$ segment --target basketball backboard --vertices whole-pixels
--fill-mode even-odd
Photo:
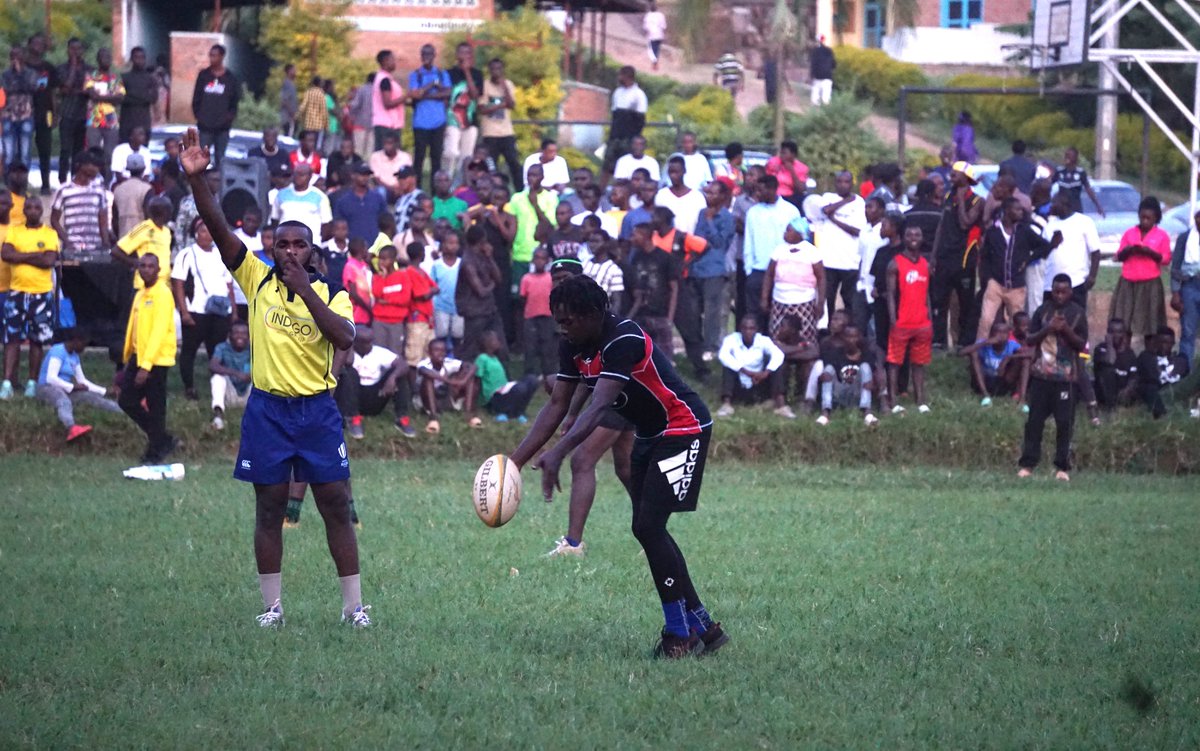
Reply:
[[[1086,62],[1089,43],[1090,19],[1090,0],[1035,0],[1032,36],[1031,68],[1035,70],[1078,65]]]

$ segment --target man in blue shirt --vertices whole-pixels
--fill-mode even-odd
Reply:
[[[763,283],[772,252],[783,243],[784,231],[792,220],[800,216],[799,211],[793,204],[778,197],[778,181],[773,175],[766,175],[759,182],[759,202],[749,209],[746,216],[743,251],[745,310],[758,314],[760,330],[767,330],[766,314],[761,310],[761,296]]]
[[[378,219],[381,212],[387,211],[387,205],[383,197],[370,187],[372,172],[370,166],[365,163],[360,163],[353,169],[352,186],[349,190],[340,190],[335,195],[333,210],[333,220],[345,220],[349,227],[349,239],[359,238],[370,245],[378,235]]]
[[[427,149],[430,156],[432,173],[439,169],[441,163],[446,122],[446,103],[452,90],[449,75],[433,65],[436,53],[432,43],[421,46],[420,54],[422,66],[410,73],[408,83],[408,97],[413,105],[412,127],[414,136],[414,168],[419,186]]]
[[[699,215],[694,233],[708,241],[707,249],[691,262],[688,276],[684,281],[698,306],[699,324],[705,362],[714,360],[722,342],[724,325],[729,313],[726,291],[727,284],[726,275],[727,254],[736,232],[734,220],[728,208],[731,194],[728,184],[720,180],[713,180],[704,190],[707,207]]]

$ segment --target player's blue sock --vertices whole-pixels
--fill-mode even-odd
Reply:
[[[687,622],[691,628],[702,634],[710,628],[713,624],[711,617],[707,612],[704,606],[701,604],[697,608],[687,611]]]
[[[665,630],[673,635],[684,638],[689,636],[689,630],[685,600],[682,599],[671,603],[662,603],[665,622]]]
[[[572,538],[568,536],[563,537],[571,547],[578,547],[581,543],[581,541]]]

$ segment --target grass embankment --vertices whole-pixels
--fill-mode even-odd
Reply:
[[[918,415],[912,407],[904,417],[883,416],[877,429],[865,428],[855,413],[837,412],[831,425],[822,429],[804,414],[795,422],[776,417],[768,407],[740,408],[732,418],[717,420],[711,455],[715,461],[788,462],[797,464],[919,466],[923,465],[968,469],[1012,469],[1019,454],[1024,418],[1013,401],[999,398],[991,409],[982,409],[968,389],[964,359],[938,355],[930,369],[932,415]],[[1200,471],[1200,421],[1188,419],[1186,410],[1178,408],[1166,419],[1154,422],[1144,409],[1128,409],[1105,417],[1105,424],[1099,429],[1088,426],[1081,407],[1076,424],[1075,449],[1078,468],[1088,471],[1183,474]],[[78,420],[96,425],[96,431],[77,445],[66,445],[54,414],[40,403],[19,397],[0,405],[0,418],[7,428],[0,432],[0,451],[56,455],[76,458],[96,455],[119,456],[132,463],[145,447],[141,435],[125,416],[79,412]],[[468,430],[459,414],[444,417],[440,437],[423,433],[424,419],[416,417],[417,439],[403,439],[386,416],[366,419],[366,440],[350,444],[352,456],[394,459],[434,458],[439,459],[478,458],[513,449],[523,434],[521,425],[488,423],[483,430]],[[219,460],[231,463],[237,451],[239,412],[232,413],[229,427],[221,434],[210,429],[205,366],[196,367],[202,401],[184,401],[177,374],[171,374],[168,427],[187,443],[179,455],[186,462]],[[112,371],[101,357],[88,355],[84,368],[95,381]],[[719,403],[717,386],[699,388],[713,411]],[[1045,449],[1047,461],[1053,444],[1053,427],[1046,428]],[[544,401],[539,394],[531,408],[531,417]],[[680,368],[687,378],[689,367]]]
[[[580,748],[1194,748],[1200,745],[1200,676],[1197,672],[1197,497],[1192,479],[1081,475],[1067,487],[1044,476],[1024,484],[997,473],[709,465],[699,511],[671,521],[703,598],[733,638],[720,655],[664,665],[647,658],[662,618],[638,548],[628,531],[628,504],[610,472],[602,472],[584,559],[540,559],[566,523],[562,501],[547,507],[532,490],[514,521],[497,531],[478,523],[466,497],[476,461],[355,462],[365,594],[377,626],[354,633],[336,625],[340,600],[318,516],[309,503],[300,529],[288,531],[283,583],[288,626],[279,633],[260,632],[252,617],[261,609],[251,553],[250,489],[229,479],[226,461],[191,463],[181,483],[124,482],[118,459],[90,457],[48,468],[39,456],[1,458],[8,520],[0,534],[8,581],[0,615],[6,625],[0,655],[0,746],[7,748]]]

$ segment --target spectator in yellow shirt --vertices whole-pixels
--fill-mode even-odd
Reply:
[[[147,448],[141,459],[143,464],[160,464],[177,448],[178,442],[166,430],[166,404],[167,374],[176,361],[176,333],[174,301],[168,284],[162,281],[159,257],[152,253],[145,253],[138,258],[138,273],[143,284],[134,299],[125,336],[124,353],[125,366],[120,375],[120,394],[118,402],[121,407],[147,436]]]
[[[29,196],[24,205],[25,227],[10,226],[0,251],[0,260],[10,265],[10,288],[4,303],[5,346],[4,351],[4,379],[0,386],[0,399],[10,399],[13,394],[12,382],[19,364],[21,342],[29,342],[29,375],[24,393],[27,398],[35,398],[44,345],[50,343],[53,337],[54,303],[52,270],[58,261],[59,241],[57,232],[42,224],[43,205],[39,196]]]
[[[163,196],[158,196],[150,200],[147,208],[148,218],[137,225],[127,234],[119,240],[111,252],[112,257],[137,272],[134,277],[134,289],[138,290],[143,288],[139,259],[143,255],[152,254],[158,257],[161,278],[165,280],[170,277],[172,235],[167,225],[171,218],[172,206],[170,200]]]

